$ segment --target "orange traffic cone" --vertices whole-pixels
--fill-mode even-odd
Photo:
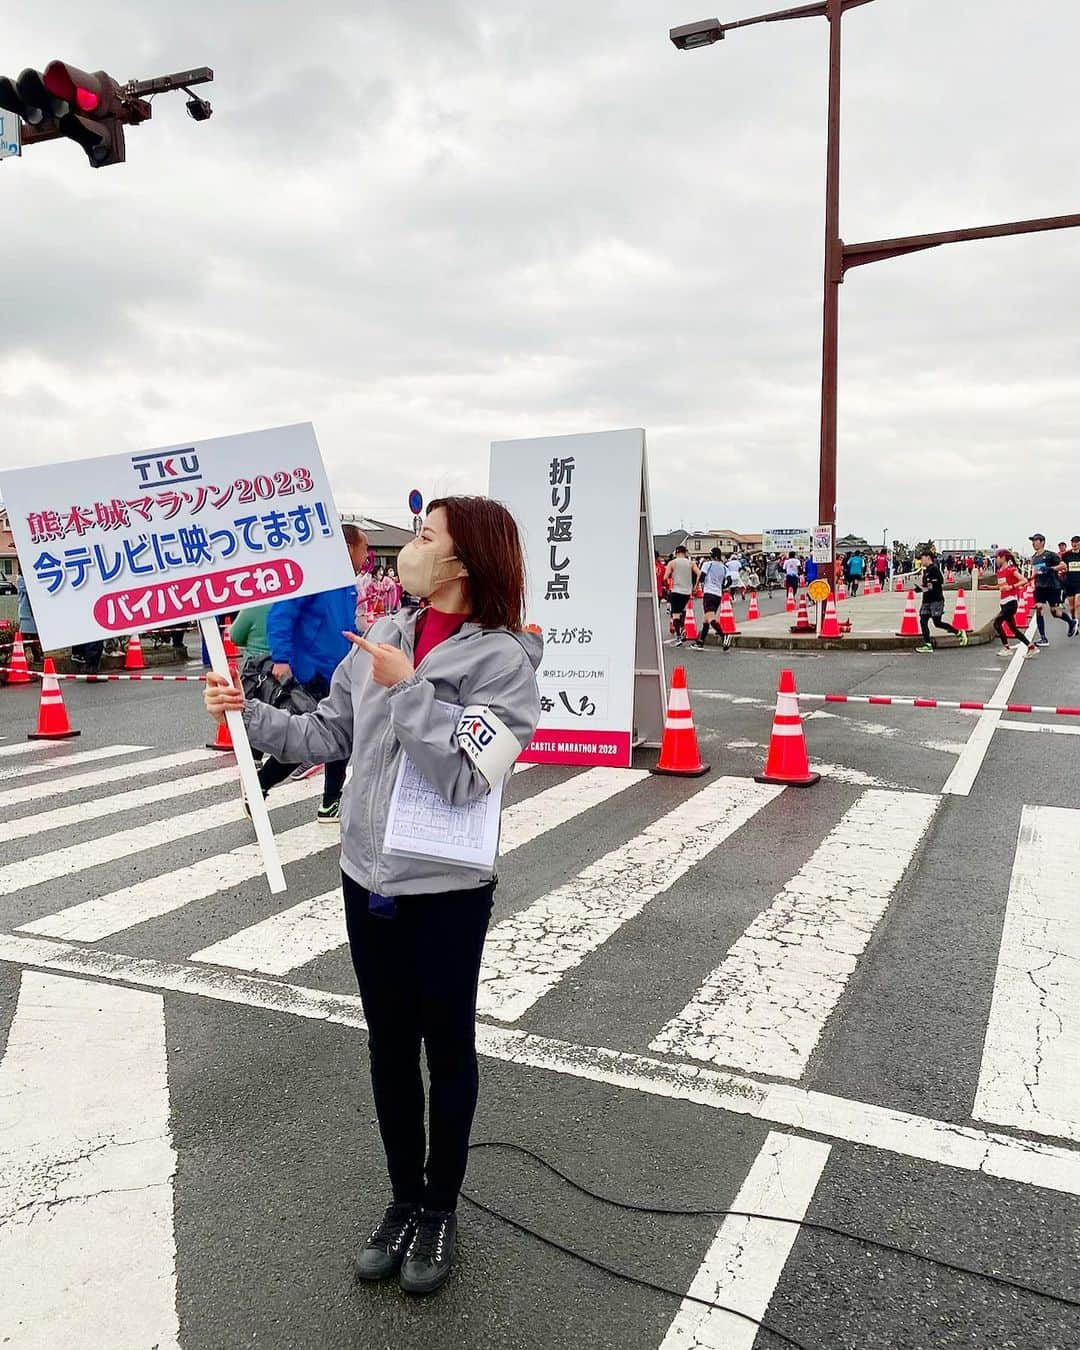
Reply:
[[[128,671],[145,669],[145,662],[142,650],[140,636],[132,633],[129,637],[126,650],[123,669]]]
[[[904,588],[902,580],[897,579],[894,584],[894,592],[898,593],[902,593]]]
[[[725,592],[722,597],[718,617],[718,621],[721,632],[726,636],[740,635],[737,628],[730,593]]]
[[[217,733],[215,739],[206,743],[206,748],[219,751],[234,752],[234,747],[227,721],[223,718],[218,724]]]
[[[820,781],[820,775],[810,770],[794,675],[791,670],[783,670],[780,675],[773,727],[764,772],[754,777],[757,782],[808,787]]]
[[[796,604],[794,591],[790,587],[787,591],[785,606],[786,613],[794,613],[796,610]]]
[[[242,654],[240,650],[233,641],[231,637],[231,619],[226,619],[222,635],[222,639],[225,655],[228,661],[240,658]]]
[[[10,665],[7,675],[7,684],[12,685],[30,683],[32,678],[29,672],[21,631],[17,631],[13,641]]]
[[[958,589],[956,596],[955,609],[952,620],[952,626],[961,632],[971,632],[971,626],[966,605],[965,593],[963,589]]]
[[[746,616],[746,621],[752,621],[760,618],[760,614],[757,593],[753,590],[750,600]]]
[[[789,630],[793,633],[816,633],[816,626],[809,620],[806,591],[800,592],[796,622]]]
[[[697,641],[699,636],[694,605],[694,600],[692,596],[686,605],[683,631],[683,635],[686,640],[693,641]]]
[[[38,717],[37,730],[28,734],[28,739],[51,739],[59,740],[68,739],[78,736],[80,732],[71,728],[63,701],[59,683],[56,677],[55,667],[51,658],[45,658],[43,666],[43,675]]]
[[[825,600],[819,636],[823,638],[837,638],[841,636],[835,602],[831,595]]]
[[[837,589],[836,598],[837,602],[842,602],[848,599],[847,589],[844,579],[841,577]]]
[[[896,635],[907,637],[917,637],[921,635],[921,631],[915,603],[915,592],[908,590],[907,599],[901,627]]]
[[[652,773],[675,776],[701,776],[709,771],[709,766],[701,761],[688,693],[685,667],[679,666],[674,669],[659,760]]]

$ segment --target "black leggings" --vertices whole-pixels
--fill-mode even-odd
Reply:
[[[958,637],[958,630],[953,626],[945,621],[942,616],[933,615],[923,607],[920,611],[920,621],[923,638],[927,644],[932,644],[930,629],[931,622],[940,629]]]
[[[1030,647],[1032,645],[1025,636],[1018,628],[1015,621],[1018,605],[1017,600],[1010,600],[1002,605],[998,614],[993,621],[993,625],[1003,645],[1008,645],[1007,636],[1007,631],[1026,647]]]
[[[347,931],[366,1021],[373,1093],[394,1201],[419,1203],[436,1210],[454,1210],[466,1169],[469,1139],[478,1093],[478,1069],[475,1045],[475,1009],[481,957],[492,906],[494,882],[468,891],[395,897],[395,911],[389,918],[368,911],[369,892],[343,874]],[[421,1043],[425,1049],[430,1083],[428,1106],[429,1142],[425,1140],[425,1094],[420,1062]]]

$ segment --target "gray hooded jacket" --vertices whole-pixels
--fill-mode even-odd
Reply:
[[[490,788],[485,778],[455,742],[455,725],[434,706],[436,700],[464,705],[487,704],[525,748],[541,715],[535,671],[542,656],[543,640],[533,633],[486,629],[467,621],[459,631],[430,650],[411,677],[388,689],[372,681],[370,656],[355,647],[335,670],[329,694],[313,712],[299,717],[248,699],[243,714],[251,745],[285,763],[320,763],[350,759],[352,772],[341,799],[342,870],[362,887],[386,896],[472,889],[491,880],[491,873],[440,861],[385,853],[383,847],[389,804],[402,753],[406,751],[425,778],[453,806],[482,797]],[[377,620],[366,635],[372,643],[392,643],[413,659],[416,610]]]

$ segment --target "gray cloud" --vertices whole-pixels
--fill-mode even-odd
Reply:
[[[156,444],[306,418],[314,420],[342,505],[401,516],[407,487],[483,489],[490,439],[639,424],[649,429],[657,525],[812,523],[816,493],[820,317],[825,25],[818,20],[749,29],[704,52],[676,54],[665,30],[696,15],[674,3],[382,0],[356,4],[114,2],[106,15],[63,0],[8,34],[7,73],[59,56],[124,77],[212,64],[214,119],[196,126],[177,95],[157,100],[153,122],[128,134],[128,164],[94,174],[70,144],[32,147],[20,163],[4,163],[6,274],[0,293],[0,466]],[[1080,528],[1044,491],[1070,474],[1080,402],[1075,318],[1080,233],[954,247],[853,272],[843,289],[840,529],[1022,538],[1037,518],[1050,533]],[[847,17],[843,233],[854,240],[1080,209],[1070,189],[1075,150],[1072,54],[1080,18],[1066,0],[1045,0],[1038,25],[1021,25],[1005,0],[880,0]]]

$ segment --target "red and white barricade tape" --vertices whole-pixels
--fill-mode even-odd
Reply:
[[[102,674],[59,673],[54,677],[58,680],[93,682],[140,681],[145,680],[159,682],[205,682],[206,675],[185,675],[108,673]],[[27,673],[34,678],[42,678],[41,672],[30,669]],[[8,673],[14,668],[8,667],[0,667],[0,673]]]
[[[808,694],[800,691],[797,696],[800,701],[832,703],[850,703],[883,706],[895,705],[926,709],[946,709],[972,711],[990,711],[1012,713],[1034,713],[1065,716],[1080,716],[1080,707],[1037,705],[1013,703],[1003,705],[972,701],[955,701],[914,697],[882,695],[860,696],[841,694]]]

